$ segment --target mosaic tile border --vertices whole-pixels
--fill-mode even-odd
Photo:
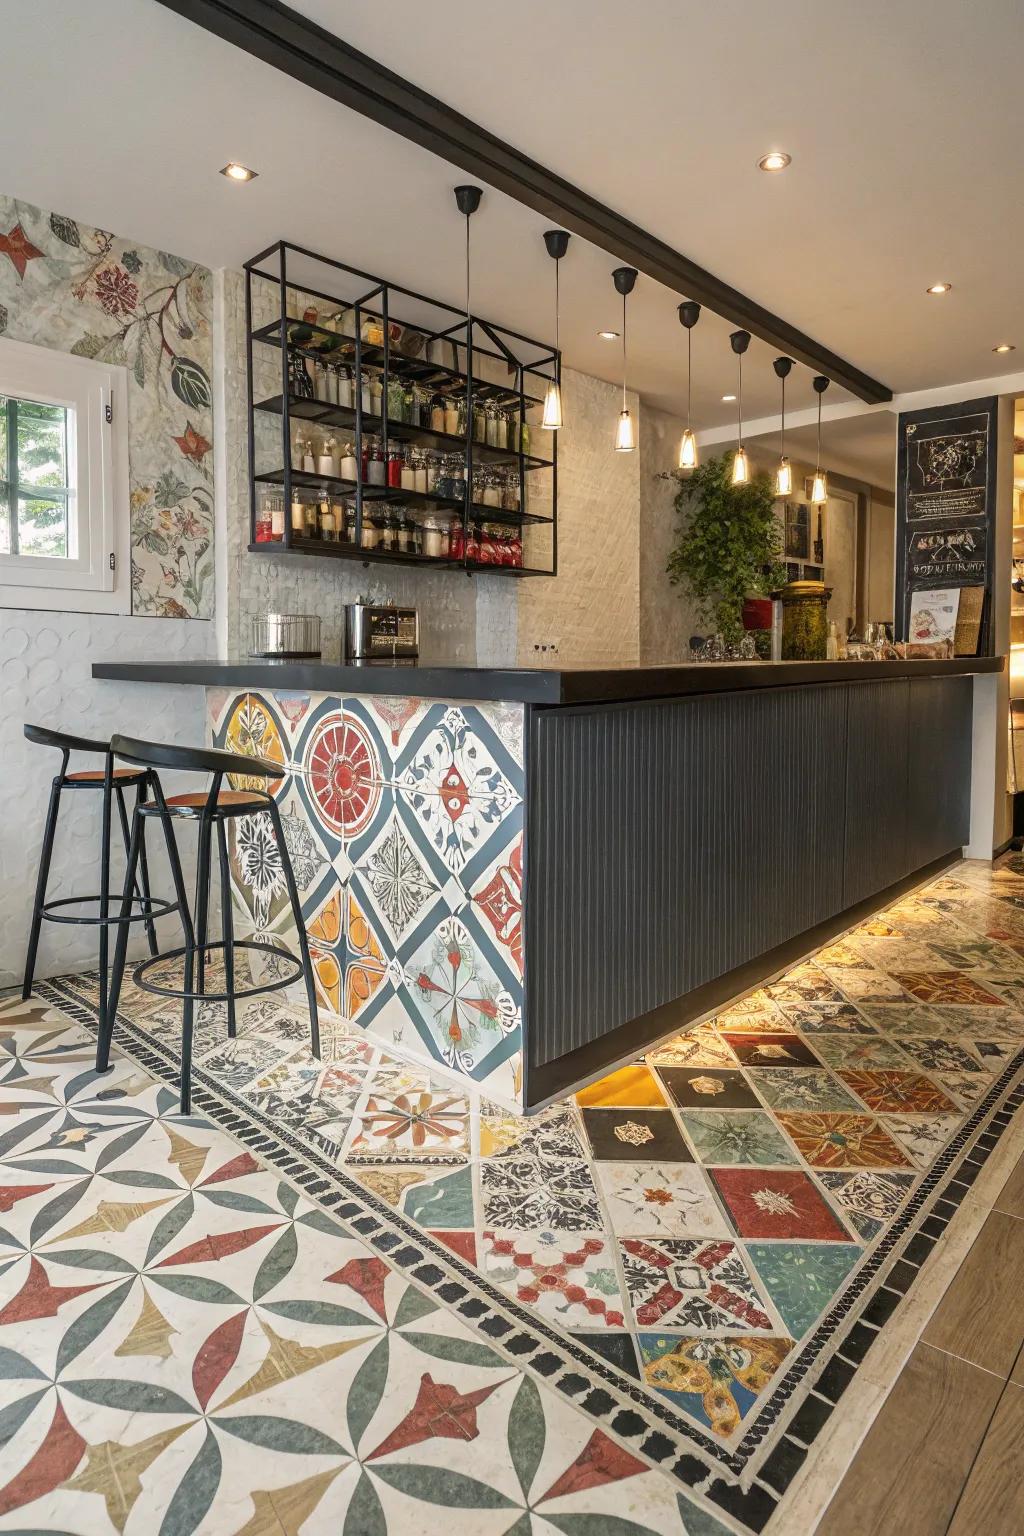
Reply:
[[[1010,1060],[924,1178],[912,1198],[836,1306],[827,1313],[737,1446],[728,1451],[586,1348],[580,1347],[494,1288],[443,1247],[276,1124],[265,1122],[199,1068],[194,1077],[196,1105],[256,1152],[476,1328],[518,1365],[537,1373],[654,1464],[699,1492],[751,1531],[762,1531],[890,1315],[912,1286],[920,1268],[1024,1100],[1024,1048]],[[121,1014],[118,1021],[130,1040],[129,1053],[156,1076],[176,1081],[175,1056]],[[37,993],[92,1029],[97,1016],[75,989],[75,977],[39,985]],[[761,1458],[757,1452],[773,1430],[781,1437]],[[817,1372],[798,1405],[791,1402],[813,1371]],[[792,1403],[792,1415],[780,1430],[780,1421]]]

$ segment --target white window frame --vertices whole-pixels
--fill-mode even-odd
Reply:
[[[35,345],[0,337],[0,394],[69,409],[68,456],[69,513],[74,510],[73,531],[69,515],[69,557],[0,554],[0,607],[122,614],[131,612],[131,566],[127,436],[127,368]]]

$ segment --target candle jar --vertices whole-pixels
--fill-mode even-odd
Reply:
[[[339,465],[337,440],[333,434],[330,434],[320,442],[317,457],[317,473],[322,476],[334,478],[338,476]]]
[[[270,501],[270,514],[271,542],[283,541],[284,536],[285,516],[284,500],[283,496],[274,496]]]
[[[370,413],[377,418],[382,417],[383,405],[383,384],[381,379],[377,374],[370,376],[369,385]]]
[[[428,489],[428,473],[425,459],[421,453],[415,453],[412,458],[413,468],[413,489],[419,494],[426,494]]]
[[[827,606],[832,590],[819,581],[793,581],[783,587],[778,595],[782,603],[782,660],[826,660],[828,633]]]

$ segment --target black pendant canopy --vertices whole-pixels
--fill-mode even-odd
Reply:
[[[454,193],[459,211],[468,218],[478,209],[483,195],[483,189],[470,183],[454,187]]]
[[[685,301],[678,306],[678,313],[680,322],[688,331],[696,325],[700,317],[702,306],[694,301]]]
[[[730,336],[730,343],[734,353],[741,356],[745,353],[749,345],[751,338],[751,332],[741,329],[733,332]]]
[[[786,380],[794,365],[793,360],[787,356],[780,356],[775,359],[773,363],[773,369],[777,377],[781,380]]]
[[[565,256],[570,237],[569,233],[561,230],[553,229],[545,232],[543,237],[547,251],[550,257],[556,261],[561,259]]]
[[[624,297],[632,292],[638,275],[637,268],[623,266],[614,270],[612,275],[616,290]]]

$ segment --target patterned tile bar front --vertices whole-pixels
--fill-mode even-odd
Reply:
[[[215,744],[280,763],[287,774],[274,788],[302,901],[321,1007],[358,1025],[389,1049],[467,1080],[506,1108],[522,1109],[523,961],[524,710],[522,704],[446,702],[383,696],[340,697],[318,693],[209,691],[208,725]],[[281,864],[268,817],[252,816],[233,823],[232,878],[245,932],[289,941],[292,926]]]

